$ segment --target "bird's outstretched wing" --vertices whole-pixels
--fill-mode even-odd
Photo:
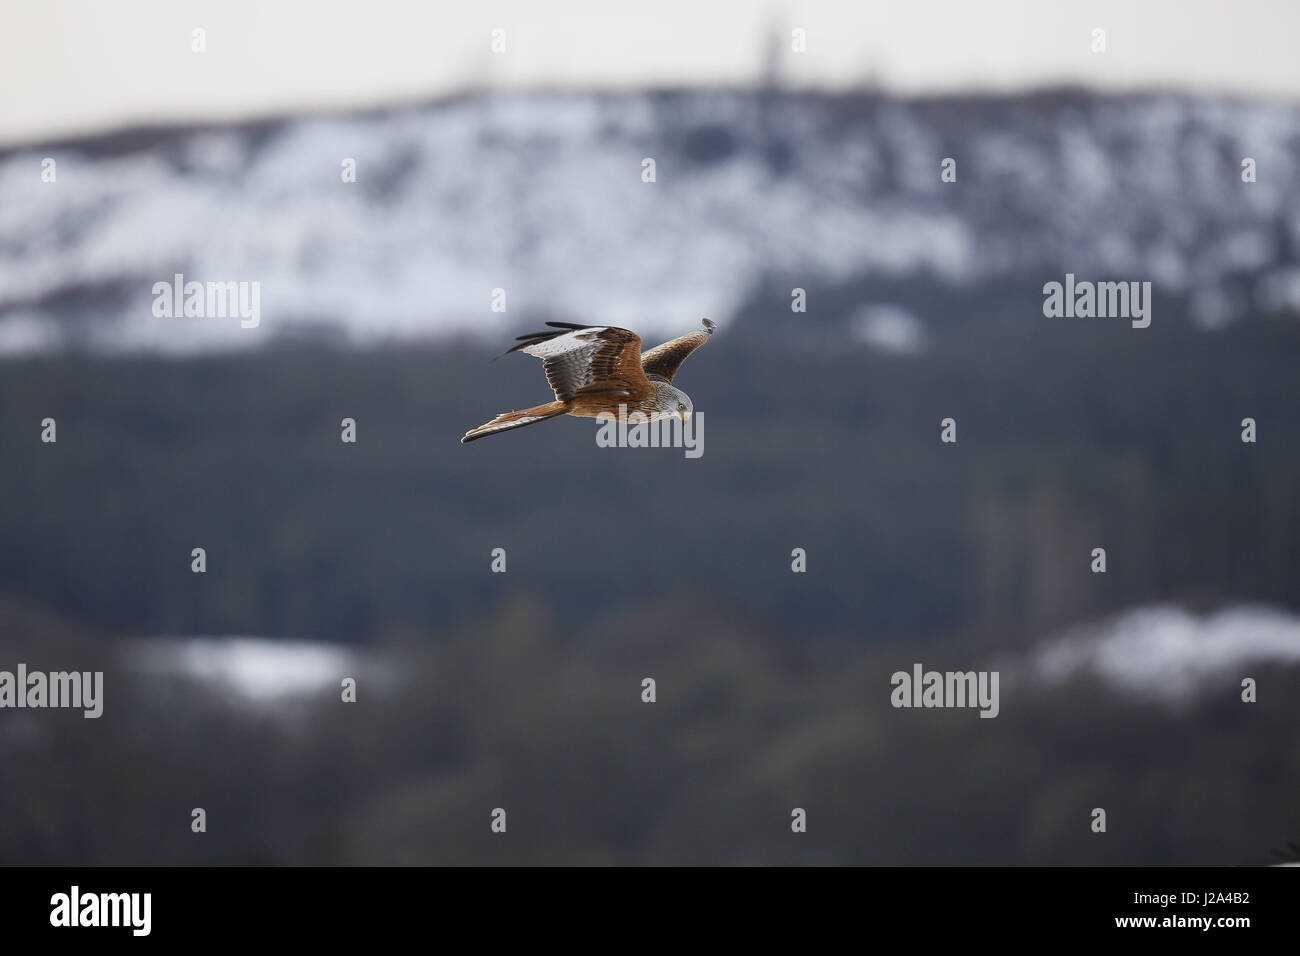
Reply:
[[[707,318],[702,320],[704,328],[680,337],[655,347],[641,356],[641,363],[645,374],[659,376],[671,382],[675,373],[687,356],[706,342],[716,329],[716,324]]]
[[[560,331],[537,332],[518,337],[522,341],[508,351],[520,351],[543,359],[545,373],[558,401],[569,401],[579,394],[608,393],[610,398],[636,401],[650,394],[651,387],[641,364],[640,337],[628,330],[614,327],[583,326],[548,321],[547,325]]]

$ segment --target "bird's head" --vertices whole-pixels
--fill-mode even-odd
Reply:
[[[678,416],[684,423],[689,419],[693,411],[693,403],[687,394],[669,383],[663,382],[656,382],[656,407],[664,417]]]

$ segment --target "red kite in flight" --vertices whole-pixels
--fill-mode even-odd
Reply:
[[[627,329],[554,322],[545,323],[558,331],[544,331],[518,337],[522,341],[508,352],[520,351],[543,359],[546,376],[557,400],[518,411],[504,413],[465,434],[462,443],[566,414],[581,417],[620,416],[620,405],[630,421],[638,412],[648,422],[677,415],[685,422],[694,409],[690,397],[672,385],[673,376],[686,357],[707,341],[717,326],[707,318],[703,320],[704,328],[667,342],[642,355],[640,337]]]

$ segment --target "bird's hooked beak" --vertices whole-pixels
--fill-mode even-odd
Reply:
[[[689,411],[683,410],[678,412],[678,414],[684,425],[691,416],[691,412]]]

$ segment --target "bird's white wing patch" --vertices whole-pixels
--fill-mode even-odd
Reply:
[[[608,327],[592,327],[568,332],[540,342],[526,346],[521,351],[534,356],[545,359],[556,357],[571,352],[581,350],[594,350],[599,344],[598,334]]]
[[[544,341],[533,343],[521,350],[526,353],[543,359],[547,378],[558,399],[565,400],[572,398],[577,391],[592,384],[596,377],[593,367],[593,360],[599,350],[609,344],[599,337],[609,327],[592,327],[569,332]]]

